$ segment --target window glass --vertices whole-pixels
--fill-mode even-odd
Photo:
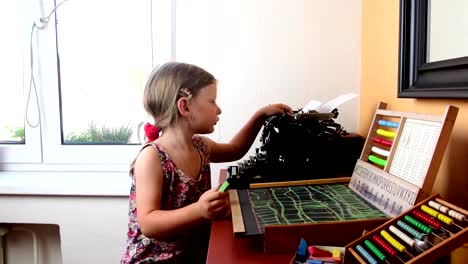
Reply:
[[[0,10],[9,10],[0,16],[0,31],[3,37],[0,43],[0,70],[1,74],[0,83],[0,143],[7,143],[20,144],[25,143],[24,112],[25,104],[23,87],[24,55],[23,56],[24,48],[21,43],[27,43],[27,35],[25,34],[24,21],[22,16],[21,1],[2,1],[0,4]]]
[[[136,144],[142,142],[141,133],[141,125],[146,116],[141,103],[142,94],[146,78],[152,67],[151,1],[103,1],[81,0],[67,2],[57,10],[57,45],[58,55],[62,140],[62,144]]]

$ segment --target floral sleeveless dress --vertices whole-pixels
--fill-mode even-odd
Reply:
[[[127,237],[126,249],[121,262],[123,264],[138,263],[205,263],[210,233],[211,222],[207,222],[198,226],[191,228],[186,233],[181,233],[174,237],[165,241],[160,241],[146,237],[141,232],[137,219],[136,197],[135,186],[135,179],[132,174],[132,181],[129,199],[129,221]],[[194,136],[192,140],[200,155],[201,159],[201,171],[198,179],[193,179],[177,168],[175,164],[166,152],[157,143],[149,143],[143,147],[153,146],[159,153],[163,170],[163,185],[161,210],[171,210],[181,208],[198,201],[199,197],[211,187],[209,153],[207,147],[199,136]]]

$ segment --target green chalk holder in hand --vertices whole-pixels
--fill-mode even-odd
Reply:
[[[228,181],[224,181],[220,187],[219,186],[218,191],[223,192],[225,192],[228,188],[229,187],[229,183]]]

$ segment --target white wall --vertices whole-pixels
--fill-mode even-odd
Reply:
[[[35,264],[35,259],[37,259],[38,263],[46,263],[55,264],[62,263],[59,226],[50,224],[10,224],[12,225],[1,224],[2,227],[7,228],[8,232],[4,237],[3,241],[4,243],[5,263],[30,264]]]
[[[361,0],[242,0],[230,1],[208,0],[177,0],[176,25],[176,59],[201,66],[214,74],[219,81],[218,101],[223,111],[218,127],[211,137],[221,141],[228,141],[255,110],[266,104],[274,102],[284,102],[296,109],[304,105],[311,99],[326,101],[341,94],[351,92],[359,93],[360,72]],[[0,223],[22,223],[59,225],[63,263],[118,263],[124,247],[127,219],[127,191],[119,192],[117,197],[109,197],[109,194],[92,196],[69,196],[56,185],[62,196],[40,195],[0,195]],[[340,115],[338,122],[351,132],[356,131],[359,123],[359,106],[358,99],[339,107]],[[225,168],[226,163],[212,166],[213,183],[217,183],[218,169]],[[30,254],[28,250],[30,241],[25,240],[23,254]],[[87,184],[94,185],[92,178]]]
[[[38,264],[48,264],[119,263],[124,250],[127,221],[128,197],[46,196],[38,196],[34,195],[22,196],[6,196],[0,195],[0,225],[7,223],[11,224],[20,223],[34,223],[33,227],[25,225],[38,233],[40,254]],[[7,260],[6,264],[33,264],[32,238],[27,232],[13,231],[6,238]],[[51,228],[51,224],[59,227],[55,229]]]
[[[217,128],[211,138],[222,141],[228,141],[255,110],[264,105],[274,102],[283,102],[296,109],[302,107],[311,99],[326,101],[344,93],[352,92],[359,93],[360,75],[361,39],[361,0],[355,0],[254,0],[221,1],[211,0],[177,0],[177,10],[176,59],[200,65],[215,75],[219,81],[218,90],[218,102],[223,111]],[[359,100],[355,99],[339,108],[340,115],[337,121],[349,132],[356,132],[359,121]],[[212,165],[214,184],[216,181],[217,171],[226,164]],[[253,147],[248,155],[253,154]]]

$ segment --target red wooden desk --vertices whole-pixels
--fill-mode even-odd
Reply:
[[[217,221],[213,221],[212,226],[207,259],[207,264],[256,263],[289,264],[294,255],[274,254],[269,255],[263,252],[263,242],[261,239],[249,237],[242,237],[234,238],[232,224],[231,220],[221,220]]]
[[[285,264],[289,263],[294,256],[291,254],[273,254],[269,255],[263,252],[263,241],[258,237],[234,237],[232,222],[229,218],[228,220],[221,220],[213,221],[212,226],[207,259],[207,264],[254,263]],[[221,170],[219,180],[220,184],[226,179],[227,175],[226,170]]]

